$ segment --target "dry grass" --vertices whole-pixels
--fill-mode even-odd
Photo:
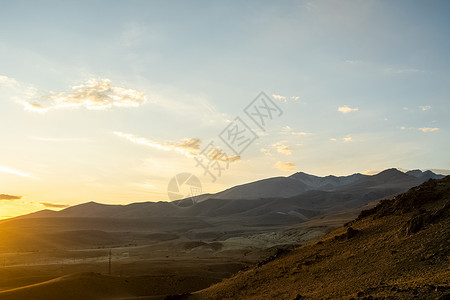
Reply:
[[[315,241],[297,249],[292,253],[261,266],[239,273],[233,277],[194,294],[192,298],[203,299],[297,299],[301,296],[307,299],[370,299],[370,297],[384,299],[436,299],[450,293],[449,280],[450,276],[449,259],[450,226],[449,221],[450,177],[437,181],[431,181],[389,202],[385,202],[359,219],[322,237]],[[411,225],[418,216],[436,215],[440,210],[440,217],[436,219],[424,217],[418,218],[426,220],[415,233],[410,233]],[[351,226],[354,231],[347,229]]]

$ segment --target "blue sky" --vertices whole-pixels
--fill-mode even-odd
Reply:
[[[318,175],[342,175],[394,167],[409,169],[450,169],[449,150],[450,68],[450,20],[450,1],[88,1],[3,1],[0,15],[0,110],[4,124],[0,129],[2,148],[0,159],[0,194],[22,196],[15,200],[0,200],[0,218],[57,205],[64,206],[93,200],[108,203],[167,200],[167,184],[174,175],[183,172],[194,173],[202,182],[204,192],[216,192],[233,185],[273,176],[286,176],[298,170]],[[238,115],[246,121],[259,137],[214,182],[196,165],[195,158],[209,142],[214,141],[228,155],[233,155],[217,136]],[[244,108],[263,90],[284,113],[269,122],[264,132],[245,117]]]

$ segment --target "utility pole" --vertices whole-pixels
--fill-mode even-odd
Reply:
[[[112,255],[111,248],[109,251],[109,259],[108,270],[108,274],[111,275],[111,269]]]

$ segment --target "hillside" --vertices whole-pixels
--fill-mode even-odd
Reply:
[[[443,179],[431,180],[400,195],[391,200],[385,200],[372,209],[361,212],[357,219],[330,233],[287,254],[280,253],[277,257],[269,259],[246,271],[242,271],[229,279],[193,294],[191,299],[322,299],[326,298],[343,299],[448,299],[450,295],[449,243],[450,239],[450,175]]]

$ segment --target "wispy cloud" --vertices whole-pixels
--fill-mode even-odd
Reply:
[[[419,128],[420,131],[425,132],[423,133],[434,132],[440,130],[440,128],[431,128],[425,127],[423,128]]]
[[[242,158],[239,156],[229,156],[219,148],[216,148],[214,147],[205,152],[205,154],[211,160],[215,161],[232,162],[240,160]]]
[[[0,166],[0,172],[11,174],[24,177],[31,178],[33,177],[31,175],[26,173],[19,170],[4,166]]]
[[[335,138],[329,138],[331,139],[329,140],[334,142],[338,140]]]
[[[295,101],[300,100],[300,97],[296,96],[284,96],[276,94],[272,94],[272,96],[274,99],[287,103],[285,102],[291,101]]]
[[[124,138],[134,143],[143,145],[160,150],[167,151],[175,151],[180,153],[188,157],[192,157],[197,155],[200,149],[201,140],[197,138],[186,138],[179,142],[159,142],[151,140],[147,138],[137,136],[132,134],[120,132],[112,132],[118,136]]]
[[[426,111],[431,109],[433,107],[428,105],[426,106],[419,106],[419,107],[422,111]]]
[[[19,196],[4,194],[0,194],[0,200],[19,200],[24,196]]]
[[[292,153],[291,148],[287,145],[284,144],[284,141],[280,141],[273,144],[272,145],[277,151],[277,152],[281,153],[285,155],[291,155]]]
[[[146,96],[142,93],[133,89],[128,89],[121,87],[112,86],[110,79],[89,79],[83,84],[71,87],[72,92],[49,92],[41,96],[33,95],[26,100],[19,100],[27,110],[39,112],[45,112],[52,109],[71,108],[75,108],[84,107],[90,110],[105,110],[114,107],[137,107],[146,101]]]
[[[346,138],[345,136],[342,140],[345,142],[349,142],[352,141],[352,137],[348,136]]]
[[[40,202],[40,204],[48,208],[65,208],[70,206],[66,204],[57,204],[45,202]]]
[[[275,167],[281,170],[286,171],[295,171],[296,169],[296,167],[294,163],[292,162],[284,162],[278,161],[277,163],[276,161]]]
[[[131,134],[120,132],[112,132],[118,136],[124,138],[134,143],[140,144],[149,147],[165,151],[174,151],[182,154],[188,157],[194,157],[200,155],[200,148],[201,140],[197,138],[188,138],[184,139],[179,142],[160,142],[151,140],[147,138],[141,137]],[[211,147],[206,149],[204,154],[212,160],[218,161],[231,162],[237,161],[241,159],[240,156],[229,156],[220,149],[215,147]]]
[[[348,64],[355,65],[361,63],[361,61],[357,60],[345,60],[344,62]]]
[[[305,136],[313,134],[311,133],[300,131],[298,132],[293,130],[290,126],[283,126],[280,133],[283,134],[288,134],[300,136]]]
[[[383,69],[383,72],[390,74],[402,74],[415,73],[419,73],[424,71],[418,70],[420,69],[410,68],[400,68],[392,67],[388,67]]]
[[[351,113],[349,112],[354,112],[360,110],[357,108],[352,108],[346,105],[343,106],[339,107],[338,106],[338,111],[344,114]]]
[[[17,81],[14,79],[7,76],[0,75],[0,85],[3,85],[9,87],[15,87],[19,85]]]
[[[269,156],[273,155],[270,153],[270,150],[265,148],[261,148],[260,151],[266,155]]]
[[[369,175],[375,175],[380,173],[381,172],[383,171],[381,170],[367,170],[363,172],[360,174]]]

